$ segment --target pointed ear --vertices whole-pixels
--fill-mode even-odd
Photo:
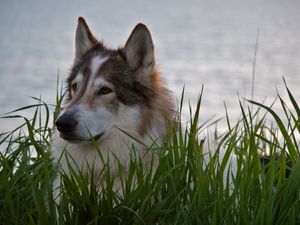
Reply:
[[[149,31],[145,25],[140,23],[141,24],[136,25],[127,41],[123,50],[125,54],[128,63],[131,68],[135,69],[139,69],[139,68],[148,70],[153,68],[155,62],[154,57],[154,48],[150,32]]]
[[[75,40],[75,59],[76,61],[80,60],[83,55],[94,45],[98,42],[97,41],[94,37],[89,28],[84,18],[83,17],[79,17],[78,19],[78,23],[76,31]]]

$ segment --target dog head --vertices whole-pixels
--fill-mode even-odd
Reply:
[[[151,110],[155,103],[154,101],[160,88],[160,84],[158,74],[155,70],[154,48],[151,36],[149,31],[145,25],[141,24],[136,25],[129,37],[124,47],[115,50],[106,48],[103,43],[97,40],[92,33],[84,19],[80,17],[78,20],[75,39],[75,58],[73,67],[67,81],[67,97],[64,108],[55,123],[61,137],[66,140],[72,142],[77,142],[88,141],[91,139],[100,140],[111,134],[112,130],[120,128],[125,130],[129,129],[136,130],[141,134],[150,126],[149,119],[145,119]]]

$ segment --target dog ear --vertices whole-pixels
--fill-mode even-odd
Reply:
[[[130,67],[135,70],[139,72],[138,78],[143,79],[147,76],[149,77],[153,72],[155,62],[154,55],[154,46],[152,40],[151,35],[149,31],[145,25],[140,23],[136,25],[129,37],[123,49],[124,53],[125,53],[126,59]]]
[[[94,37],[89,28],[84,18],[83,17],[79,17],[78,19],[78,23],[76,31],[75,40],[75,61],[79,61],[84,54],[94,45],[98,42],[97,41]]]

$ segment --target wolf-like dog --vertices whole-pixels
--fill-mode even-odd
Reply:
[[[103,169],[103,163],[95,147],[95,141],[105,161],[111,154],[110,160],[116,157],[126,166],[130,160],[130,149],[134,146],[142,159],[147,152],[146,147],[154,141],[160,145],[168,131],[167,121],[172,121],[175,114],[173,100],[171,93],[164,85],[155,64],[154,47],[150,32],[144,24],[137,24],[130,35],[124,47],[116,49],[108,49],[103,42],[97,40],[90,30],[84,18],[79,17],[75,38],[75,57],[73,66],[66,82],[66,98],[63,109],[55,122],[56,127],[52,138],[51,151],[54,159],[59,165],[60,170],[64,170],[68,175],[69,171],[68,163],[76,164],[75,168],[81,169],[84,174],[89,168],[93,167],[95,174]],[[54,181],[54,188],[59,187],[60,183],[59,175]],[[111,160],[111,170],[116,169],[117,163]]]

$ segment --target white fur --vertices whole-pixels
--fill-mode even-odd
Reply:
[[[122,167],[126,170],[130,157],[129,152],[133,144],[134,145],[142,159],[148,153],[144,150],[146,146],[152,144],[154,138],[157,140],[158,144],[162,143],[163,132],[165,132],[164,125],[160,122],[164,120],[160,119],[155,122],[150,136],[141,137],[137,131],[139,119],[141,116],[141,111],[139,107],[131,107],[121,104],[117,115],[111,118],[103,116],[108,113],[103,109],[99,109],[97,113],[101,114],[102,120],[94,120],[94,114],[83,108],[79,109],[86,119],[85,121],[91,133],[102,131],[102,129],[110,129],[105,136],[100,139],[97,143],[102,156],[105,162],[110,158],[111,171],[116,172],[117,167],[117,163],[113,156],[115,156],[123,163]],[[68,163],[69,162],[73,168],[81,170],[85,175],[88,171],[88,168],[94,166],[94,170],[96,173],[101,171],[103,167],[103,163],[95,147],[88,142],[82,143],[70,143],[60,138],[58,132],[55,130],[52,140],[52,150],[53,156],[56,160],[60,159],[59,165],[61,170],[65,171],[67,174],[70,173]],[[58,197],[59,193],[58,188],[60,185],[60,176],[57,176],[53,184],[55,191],[54,196]],[[131,136],[136,138],[142,143],[137,143]]]
[[[125,170],[130,160],[130,156],[129,152],[133,145],[142,159],[148,155],[145,146],[149,146],[155,140],[157,144],[161,144],[167,130],[164,118],[164,114],[171,114],[172,108],[170,103],[171,98],[166,90],[162,87],[159,88],[155,86],[162,96],[152,103],[157,104],[151,111],[151,116],[146,119],[151,119],[151,126],[145,135],[141,136],[141,129],[145,116],[144,112],[139,105],[131,106],[125,105],[119,102],[117,110],[111,109],[109,103],[111,103],[113,109],[115,93],[111,93],[97,96],[97,92],[101,86],[110,86],[113,90],[113,85],[109,83],[103,78],[99,78],[98,71],[109,56],[105,57],[98,55],[92,59],[89,66],[91,73],[84,93],[76,98],[77,94],[82,92],[72,91],[72,97],[65,109],[61,114],[68,113],[64,116],[72,115],[76,120],[71,126],[72,129],[71,138],[63,134],[63,126],[58,126],[61,131],[61,135],[65,138],[80,140],[77,144],[69,142],[60,137],[59,132],[55,129],[52,139],[51,150],[52,154],[60,169],[70,174],[68,163],[76,170],[78,168],[83,174],[87,174],[89,168],[93,167],[96,176],[103,168],[103,162],[93,144],[88,140],[92,137],[98,137],[103,134],[96,143],[105,163],[110,157],[110,164],[112,173],[116,172],[117,168],[117,162],[114,157],[115,156],[119,159]],[[135,79],[145,85],[149,85],[150,75],[157,76],[153,71],[154,63],[154,49],[150,33],[145,26],[140,24],[136,26],[124,48],[125,53],[128,57],[128,63],[132,68],[141,67],[134,73],[138,76]],[[82,57],[94,44],[98,43],[91,34],[83,18],[79,18],[76,32],[75,43],[75,63],[81,62]],[[60,174],[54,181],[55,197],[59,196]],[[82,86],[83,75],[79,74],[75,79],[77,85],[77,89]],[[158,108],[164,106],[169,108],[164,109]],[[142,60],[142,65],[137,64]],[[146,55],[141,53],[146,51]],[[145,77],[140,75],[145,73]],[[138,144],[135,140],[139,140]]]
[[[89,80],[92,81],[94,80],[98,70],[101,66],[108,58],[109,57],[103,57],[103,58],[99,56],[95,57],[94,57],[91,62],[91,72],[92,78]]]
[[[114,126],[112,113],[107,110],[105,107],[97,108],[94,110],[90,110],[87,105],[82,104],[78,104],[80,105],[77,105],[72,108],[76,113],[76,117],[79,123],[76,128],[75,132],[78,137],[88,140],[89,139],[93,136],[97,135],[103,132],[105,133],[109,132],[112,127]]]

